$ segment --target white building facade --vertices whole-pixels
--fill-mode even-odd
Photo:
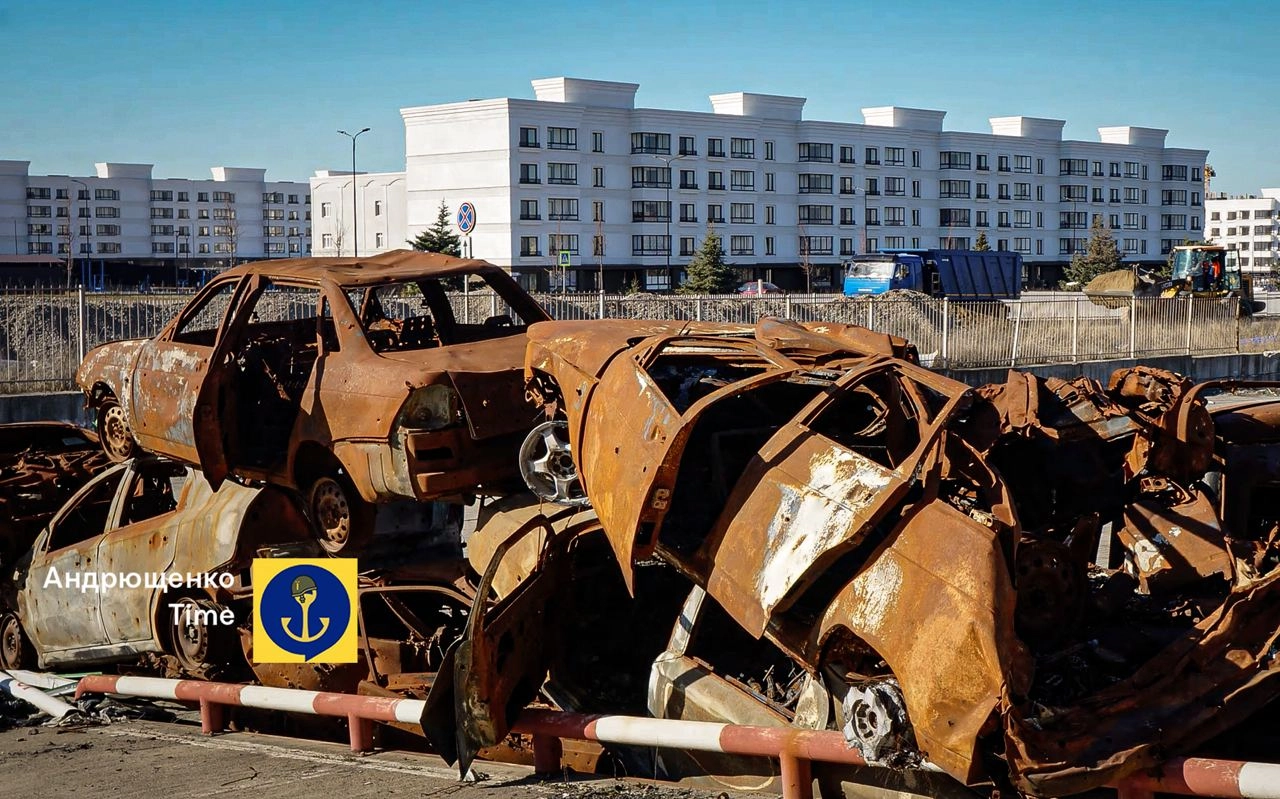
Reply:
[[[1207,240],[1237,251],[1242,270],[1270,279],[1273,267],[1280,264],[1280,188],[1264,188],[1256,195],[1230,197],[1224,194],[1211,195],[1206,204],[1208,219],[1206,230]]]
[[[1165,147],[1166,130],[1125,126],[1100,128],[1097,142],[1062,140],[1063,121],[1019,116],[992,118],[990,134],[943,131],[944,111],[888,107],[862,109],[862,124],[803,120],[804,98],[742,93],[711,95],[711,112],[635,108],[637,84],[561,78],[532,81],[536,100],[504,98],[401,109],[406,131],[406,239],[433,223],[442,200],[454,211],[465,200],[476,208],[473,254],[556,285],[561,254],[567,252],[572,268],[564,277],[573,288],[594,289],[601,274],[610,290],[637,279],[647,289],[669,288],[667,261],[677,271],[689,261],[711,225],[745,278],[761,277],[789,288],[804,287],[803,266],[811,267],[815,289],[833,286],[842,257],[883,248],[971,247],[983,232],[991,247],[1023,253],[1033,282],[1052,282],[1074,253],[1084,251],[1094,215],[1112,228],[1126,262],[1159,264],[1171,246],[1203,236],[1203,170],[1208,151]]]
[[[167,283],[200,279],[191,275],[251,260],[310,255],[310,188],[307,183],[265,180],[265,169],[212,167],[210,180],[153,177],[151,164],[97,163],[94,176],[30,175],[28,161],[0,161],[0,262],[7,256],[44,256],[47,260],[70,263],[84,276],[111,283]]]
[[[385,173],[355,173],[354,180],[352,171],[320,170],[309,180],[314,214],[312,240],[313,254],[317,256],[337,256],[370,255],[407,247],[406,178],[405,172]]]

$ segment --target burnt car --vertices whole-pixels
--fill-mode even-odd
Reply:
[[[181,463],[145,455],[111,467],[84,485],[54,516],[15,568],[16,613],[6,614],[0,626],[0,658],[6,667],[79,667],[134,660],[150,652],[172,656],[187,673],[199,675],[239,662],[234,626],[206,623],[209,611],[233,610],[238,620],[246,620],[251,609],[248,570],[255,553],[265,546],[302,543],[315,549],[303,511],[292,494],[275,488],[256,489],[229,483],[215,491],[199,472]],[[144,579],[150,575],[200,575],[231,574],[230,586],[196,587]],[[103,574],[141,575],[137,585],[98,585]],[[95,574],[91,589],[83,577]]]
[[[40,529],[71,495],[92,477],[111,464],[101,451],[97,435],[92,431],[67,422],[42,421],[35,422],[0,424],[0,567],[7,565],[28,549]]]
[[[105,452],[121,461],[140,449],[198,465],[215,489],[229,476],[298,489],[327,552],[352,553],[371,534],[376,503],[462,497],[477,492],[496,491],[519,478],[513,456],[531,423],[523,407],[522,364],[526,325],[549,318],[503,269],[485,262],[412,251],[396,251],[366,258],[310,258],[259,262],[232,268],[212,279],[155,339],[111,342],[88,353],[76,377],[96,415]],[[447,281],[483,282],[494,292],[487,317],[456,314],[446,293]]]
[[[653,665],[649,709],[656,714],[840,729],[871,765],[937,770],[974,789],[1058,796],[1087,791],[1201,746],[1256,714],[1280,692],[1280,526],[1273,497],[1280,484],[1280,403],[1270,400],[1219,410],[1206,404],[1206,392],[1241,387],[1233,382],[1195,383],[1169,372],[1143,367],[1118,370],[1106,385],[1084,378],[1066,382],[1011,371],[1007,382],[975,389],[919,367],[907,342],[859,329],[765,319],[754,327],[653,322],[549,323],[531,328],[527,370],[531,393],[550,415],[532,462],[561,479],[530,481],[546,500],[589,502],[627,589],[638,593],[640,568],[659,561],[687,579],[736,627],[741,663],[782,663],[741,680],[719,646],[694,656],[675,638]],[[538,631],[569,614],[555,587],[575,584],[555,555],[573,547],[547,532],[534,575],[495,608],[472,614],[472,628],[456,655],[455,735],[462,759],[508,729],[524,695],[554,660]]]

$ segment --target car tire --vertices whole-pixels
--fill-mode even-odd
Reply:
[[[34,650],[27,637],[16,614],[12,613],[6,613],[0,616],[0,668],[6,669],[32,669],[36,667],[36,659]]]
[[[209,599],[186,596],[181,596],[166,603],[168,608],[174,608],[170,624],[170,654],[175,658],[183,671],[192,676],[207,680],[217,675],[224,665],[225,653],[234,648],[234,641],[230,639],[230,628],[216,623],[205,623],[200,616],[188,615],[188,611],[221,612],[223,607]]]
[[[122,409],[117,399],[112,396],[107,396],[99,404],[97,416],[97,427],[103,452],[114,462],[122,462],[135,456],[138,452],[138,446]]]
[[[373,506],[362,498],[349,478],[339,470],[322,475],[311,484],[306,493],[306,508],[317,542],[326,553],[335,557],[348,557],[362,550],[373,533],[375,514]]]

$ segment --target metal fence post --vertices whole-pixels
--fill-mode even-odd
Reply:
[[[602,287],[598,296],[598,306],[597,319],[602,320],[605,318],[605,293]]]
[[[1023,300],[1019,299],[1017,302],[1012,344],[1012,348],[1010,366],[1015,368],[1017,363],[1019,343]]]
[[[874,329],[873,315],[874,301],[868,298],[867,303],[867,320],[866,325],[867,329]]]
[[[699,295],[695,299],[695,319],[699,322],[703,320],[703,297]]]
[[[1079,320],[1080,298],[1078,295],[1073,304],[1072,333],[1072,339],[1071,362],[1074,363],[1078,362],[1079,348]]]
[[[1129,358],[1133,360],[1136,356],[1135,350],[1136,340],[1136,310],[1138,298],[1132,297],[1130,300],[1130,311],[1129,350]]]
[[[784,311],[786,319],[792,319],[793,318],[791,294],[784,297]]]
[[[87,338],[86,321],[87,315],[85,291],[83,285],[77,287],[78,353],[78,357],[77,366],[84,361],[85,356],[87,349]]]
[[[498,314],[498,297],[496,293],[491,293],[490,298],[490,317],[497,316]]]
[[[949,298],[944,297],[942,303],[942,319],[941,342],[940,351],[942,366],[949,367]]]
[[[469,313],[469,281],[468,276],[464,275],[463,280],[463,324],[470,324]]]
[[[1191,355],[1193,328],[1193,309],[1194,295],[1188,294],[1187,299],[1186,333],[1185,352],[1187,356]]]

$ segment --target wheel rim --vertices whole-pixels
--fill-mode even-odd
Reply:
[[[200,603],[189,598],[179,599],[176,619],[174,626],[175,654],[183,666],[191,670],[197,670],[205,665],[209,647],[209,629],[200,618],[199,614],[188,612],[204,609]]]
[[[104,408],[100,425],[100,432],[105,451],[114,461],[122,461],[127,459],[133,454],[134,444],[131,430],[125,418],[122,408],[117,404],[113,403]]]
[[[522,477],[531,491],[542,499],[560,504],[575,506],[587,506],[589,502],[582,485],[576,464],[573,459],[568,436],[568,424],[564,420],[543,422],[531,430],[521,447],[519,461]]]
[[[351,505],[346,493],[338,482],[330,477],[323,477],[314,484],[311,495],[311,511],[319,532],[321,546],[331,552],[340,551],[350,540],[352,521]]]
[[[15,616],[8,614],[0,621],[0,665],[7,669],[14,668],[19,668],[24,665],[22,661],[22,636],[20,624]]]

